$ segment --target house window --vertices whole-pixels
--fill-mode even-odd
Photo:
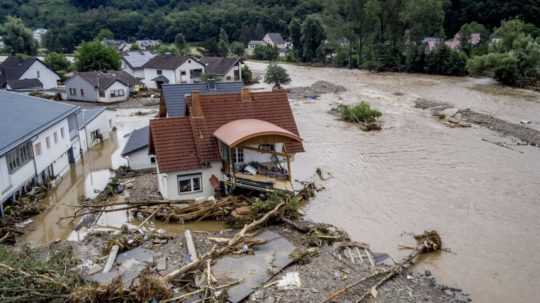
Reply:
[[[75,88],[71,88],[70,87],[69,92],[71,96],[76,96],[77,94],[77,92]]]
[[[40,71],[38,70],[37,69],[36,74],[36,75],[39,80],[40,76]]]
[[[202,174],[193,174],[189,175],[179,175],[177,178],[179,194],[193,193],[202,191],[202,184],[201,182],[202,178]]]
[[[243,149],[239,148],[234,148],[232,152],[233,159],[233,163],[244,163],[244,153]]]
[[[155,164],[156,162],[156,161],[155,157],[150,157],[150,162],[151,164]]]
[[[260,144],[258,147],[259,150],[269,152],[274,152],[275,150],[275,146],[272,144]]]
[[[41,143],[39,142],[35,144],[34,148],[36,156],[40,156],[41,154]]]
[[[115,89],[117,90],[112,90],[110,94],[111,99],[112,98],[117,97],[121,97],[125,96],[125,92],[124,89]]]
[[[82,89],[80,89],[80,95],[84,97],[84,90]]]
[[[6,158],[8,165],[8,170],[11,175],[20,168],[32,160],[32,144],[30,141],[19,146],[7,153]]]
[[[63,127],[60,129],[61,137],[63,140],[65,137],[65,131]]]
[[[54,143],[57,144],[58,142],[58,137],[57,132],[54,132],[53,137],[54,135]]]
[[[186,71],[181,71],[180,75],[181,74],[183,76],[187,75],[186,74]]]
[[[162,70],[158,70],[156,71],[157,75],[162,75]]]
[[[102,138],[101,134],[100,133],[99,129],[97,130],[95,130],[90,133],[90,137],[92,142],[96,141],[97,140]]]
[[[50,137],[46,137],[46,146],[49,150],[51,146],[50,143]]]

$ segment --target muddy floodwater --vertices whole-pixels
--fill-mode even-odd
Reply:
[[[419,233],[426,229],[437,229],[442,235],[446,245],[451,251],[430,257],[417,266],[417,270],[430,270],[445,284],[462,288],[471,294],[474,302],[538,302],[540,274],[540,148],[517,145],[515,140],[477,126],[466,129],[451,129],[436,121],[429,112],[414,108],[414,101],[418,98],[450,103],[459,108],[469,108],[515,123],[530,121],[529,127],[540,129],[540,93],[504,88],[487,79],[453,78],[424,75],[390,74],[372,74],[361,71],[326,68],[313,68],[285,65],[293,81],[288,87],[307,86],[320,79],[345,86],[348,91],[338,96],[329,93],[316,100],[293,100],[292,104],[301,135],[304,140],[306,152],[297,156],[294,165],[297,179],[309,177],[318,166],[333,175],[322,192],[307,206],[306,213],[310,219],[331,223],[344,228],[355,240],[369,243],[374,250],[389,252],[395,259],[409,252],[398,250],[398,244],[410,244],[407,232]],[[338,102],[352,104],[363,100],[368,101],[383,112],[384,128],[381,132],[364,133],[356,127],[338,120],[327,112]],[[262,74],[266,64],[250,62],[249,65],[256,74]],[[488,142],[505,142],[509,149]]]

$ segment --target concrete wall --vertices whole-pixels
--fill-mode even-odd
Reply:
[[[58,81],[60,80],[59,76],[42,63],[36,60],[30,67],[19,79],[31,79],[35,78],[39,79],[42,83],[44,89],[50,89],[58,87]],[[39,72],[39,78],[38,75],[38,70]]]
[[[69,100],[96,102],[98,101],[98,95],[97,91],[94,86],[89,83],[77,75],[70,79],[65,82],[66,91],[66,95]],[[76,95],[70,95],[70,89],[74,89],[76,90]],[[81,96],[81,89],[85,90],[84,91],[84,96]]]
[[[155,163],[151,162],[152,157],[147,153],[149,152],[148,148],[144,148],[144,149],[139,150],[130,154],[127,158],[128,162],[128,165],[131,169],[138,170],[150,169],[155,168]]]
[[[11,182],[10,177],[8,172],[7,161],[5,156],[1,156],[3,157],[0,157],[0,196],[9,188],[11,187]]]
[[[119,102],[127,100],[129,97],[129,87],[117,81],[115,83],[108,88],[105,92],[105,96],[103,97],[100,96],[98,100],[101,102],[107,103],[112,102]],[[111,97],[111,93],[115,90],[123,90],[124,92],[124,96],[115,97]]]
[[[212,162],[210,168],[170,173],[158,173],[157,177],[158,177],[159,190],[165,199],[174,200],[206,199],[214,195],[214,190],[209,181],[210,177],[214,175],[221,180],[223,179],[221,169],[221,162]],[[179,190],[177,182],[177,176],[182,175],[197,174],[195,173],[202,173],[202,178],[201,182],[202,188],[202,192],[187,194],[179,194]]]

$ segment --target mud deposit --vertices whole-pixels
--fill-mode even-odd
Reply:
[[[404,232],[420,233],[432,227],[440,232],[451,251],[429,257],[416,268],[420,272],[431,270],[440,282],[471,292],[474,302],[536,302],[540,292],[536,285],[540,279],[540,219],[540,150],[536,147],[518,145],[515,139],[475,124],[470,128],[449,128],[433,118],[430,111],[415,108],[414,104],[419,98],[447,103],[456,108],[473,110],[515,124],[524,120],[531,121],[527,128],[540,130],[540,94],[496,86],[491,80],[398,74],[370,74],[362,71],[303,67],[285,65],[293,81],[288,87],[307,87],[320,80],[343,86],[348,90],[339,94],[326,94],[315,100],[301,97],[291,102],[307,153],[297,155],[294,165],[297,179],[306,179],[317,166],[334,175],[326,184],[327,190],[320,193],[308,206],[306,212],[309,219],[335,224],[349,232],[353,240],[370,243],[373,250],[388,252],[396,259],[405,255],[395,244],[405,242]],[[338,120],[327,112],[338,103],[354,104],[364,100],[383,112],[384,129],[377,133],[364,133],[354,126]],[[263,63],[247,63],[256,74],[262,73],[265,67]],[[502,142],[513,149],[504,148],[489,142]]]

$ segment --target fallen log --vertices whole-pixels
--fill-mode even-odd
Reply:
[[[225,254],[229,252],[233,248],[244,240],[246,236],[246,233],[255,229],[264,223],[269,219],[274,216],[280,211],[282,207],[286,205],[286,201],[282,201],[284,202],[279,203],[276,207],[259,219],[254,221],[249,224],[245,225],[233,238],[228,241],[226,246],[220,248],[216,245],[207,253],[199,258],[199,260],[190,263],[168,274],[161,279],[165,282],[168,282],[177,277],[191,271],[196,269],[205,264],[207,260],[216,258]]]

